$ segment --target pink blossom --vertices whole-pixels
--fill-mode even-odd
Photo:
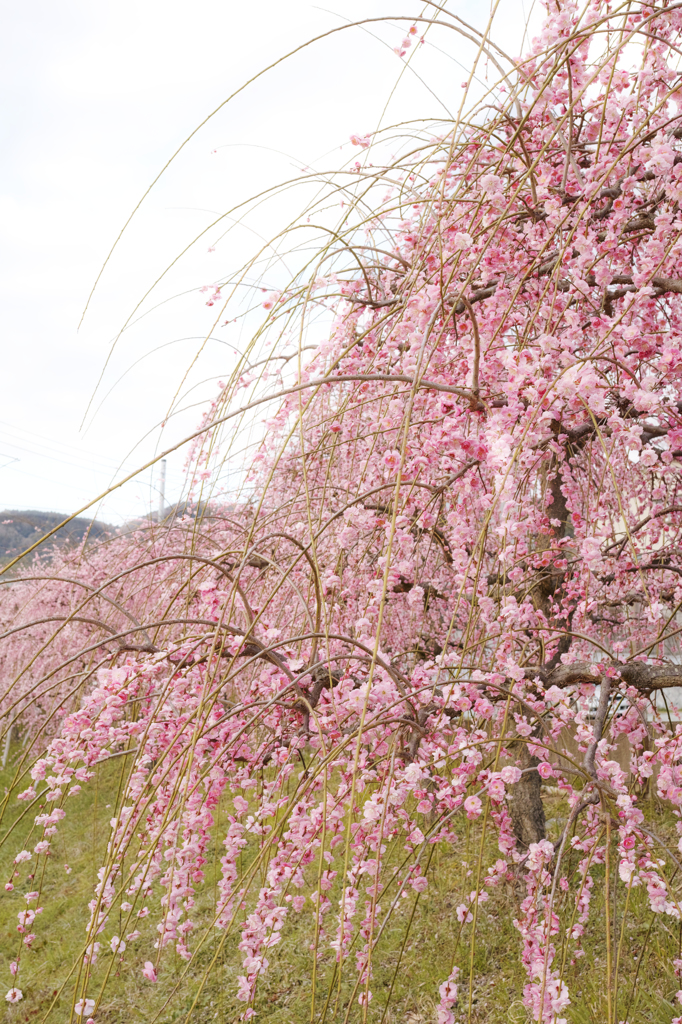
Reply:
[[[248,1001],[251,996],[251,984],[245,976],[238,976],[237,981],[238,984],[237,997],[240,1001]]]
[[[151,961],[146,961],[143,968],[142,973],[147,980],[151,982],[157,982],[157,973],[156,969],[154,965]]]
[[[488,786],[488,793],[492,801],[498,803],[504,800],[506,790],[502,778],[498,776],[492,778]]]
[[[482,176],[480,180],[481,189],[489,195],[493,195],[501,190],[503,186],[503,183],[497,175],[489,173]]]
[[[474,819],[480,816],[482,808],[481,800],[476,796],[469,796],[464,802],[464,808],[469,819]]]
[[[601,544],[598,537],[589,536],[583,540],[581,546],[581,554],[587,565],[591,567],[598,565],[601,560]]]
[[[281,298],[281,292],[277,291],[273,291],[268,294],[265,300],[262,304],[264,309],[269,310],[273,308]]]
[[[438,1008],[438,1024],[452,1024],[455,1018],[452,1012],[452,1007],[458,1002],[458,986],[457,981],[459,974],[459,968],[454,967],[449,977],[439,987],[440,1002]]]
[[[549,862],[554,854],[554,848],[552,843],[548,840],[543,840],[538,843],[531,843],[529,847],[529,851],[526,863],[528,870],[535,871],[542,867],[544,864]]]
[[[471,248],[473,241],[471,235],[465,232],[457,232],[452,239],[452,247],[456,250],[462,250]]]
[[[389,450],[384,453],[383,460],[386,467],[392,470],[398,469],[401,461],[401,455],[399,451],[395,450]]]
[[[248,802],[243,797],[238,795],[233,801],[235,809],[238,815],[242,815],[248,810],[249,806]]]
[[[673,165],[675,156],[675,149],[661,136],[657,136],[651,146],[649,159],[646,164],[647,170],[651,170],[656,174],[662,174],[669,170]]]
[[[15,987],[9,990],[4,998],[10,1003],[17,1003],[23,998],[23,994],[21,990]]]

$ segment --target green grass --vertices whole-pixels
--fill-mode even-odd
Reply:
[[[435,1024],[439,985],[449,973],[453,960],[462,969],[458,1020],[469,1020],[469,967],[471,952],[471,925],[461,931],[453,910],[475,886],[474,875],[480,827],[470,830],[462,820],[457,844],[433,848],[428,891],[418,898],[412,892],[396,912],[375,954],[369,1022],[391,1024]],[[81,962],[90,900],[104,854],[120,781],[121,762],[101,766],[97,778],[69,803],[46,868],[41,903],[44,909],[32,929],[38,935],[31,951],[24,951],[19,986],[25,994],[22,1002],[4,1010],[7,1022],[42,1021],[54,1001],[49,1021],[68,1021],[75,986],[68,973]],[[109,925],[87,990],[90,997],[97,995],[107,971],[112,970],[96,1015],[97,1024],[144,1024],[151,1021],[180,1022],[191,1012],[192,1022],[235,1022],[245,1007],[235,999],[236,978],[242,971],[237,934],[224,941],[224,934],[210,927],[220,846],[219,830],[192,916],[198,925],[191,943],[193,950],[206,930],[207,938],[189,966],[169,947],[162,953],[158,984],[149,983],[140,975],[143,961],[155,958],[154,940],[158,896],[146,901],[152,913],[140,926],[142,937],[128,946],[122,962],[109,950],[111,933],[125,934],[125,924]],[[493,889],[490,900],[480,907],[473,961],[472,1024],[525,1024],[526,1016],[520,1001],[526,979],[520,961],[521,941],[512,923],[525,890],[521,883]],[[632,891],[619,975],[618,1020],[622,1020],[638,974],[628,1024],[669,1024],[676,1012],[672,1003],[677,987],[670,959],[680,954],[680,926],[670,918],[651,914],[641,888]],[[313,917],[309,900],[302,914],[291,913],[283,929],[283,941],[267,953],[271,966],[259,983],[256,1020],[276,1024],[302,1024],[311,1020]],[[584,943],[585,956],[567,965],[565,977],[573,1000],[565,1015],[574,1024],[602,1024],[606,1019],[606,967],[602,886],[604,867],[596,867],[592,914]],[[354,949],[338,981],[334,955],[325,949],[318,963],[314,1021],[320,1022],[329,995],[326,1023],[335,1024],[363,1019],[356,995],[350,1003],[356,979]],[[23,868],[14,891],[0,895],[1,995],[12,986],[8,966],[20,945],[16,914],[26,906],[23,894],[38,885]],[[0,883],[8,879],[12,860],[26,838],[33,811],[0,850]],[[558,835],[566,810],[557,794],[546,798],[551,837]],[[673,819],[652,802],[647,809],[658,833],[673,836]],[[617,929],[620,934],[626,890],[619,882],[616,894]],[[326,918],[331,932],[339,892],[331,891],[332,908]],[[493,842],[485,850],[484,865],[500,856]],[[7,817],[21,813],[25,806],[11,802]],[[390,896],[379,900],[386,909]],[[7,772],[0,783],[9,784]],[[245,850],[247,860],[256,852]]]

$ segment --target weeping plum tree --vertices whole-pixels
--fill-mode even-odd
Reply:
[[[177,991],[191,991],[187,1020],[221,956],[237,964],[241,1020],[268,1014],[258,995],[296,921],[309,921],[311,1020],[384,1020],[393,990],[373,992],[373,976],[397,927],[406,940],[412,918],[404,911],[434,884],[433,851],[455,849],[465,827],[477,846],[472,875],[453,914],[452,942],[436,999],[439,1024],[473,1019],[474,954],[485,902],[506,886],[526,982],[522,998],[531,1021],[562,1024],[571,1013],[571,985],[590,933],[602,935],[603,1020],[631,1020],[632,996],[622,985],[625,921],[640,887],[656,918],[678,924],[682,793],[682,739],[669,690],[681,685],[682,523],[682,155],[681,5],[553,1],[527,55],[517,60],[437,5],[409,24],[401,53],[423,32],[454,28],[466,32],[500,80],[453,122],[418,139],[399,160],[380,166],[359,162],[326,185],[323,202],[343,200],[341,218],[288,284],[266,298],[264,323],[191,441],[189,462],[199,482],[216,448],[237,450],[243,418],[266,409],[266,438],[248,453],[249,478],[230,502],[83,550],[59,552],[5,578],[2,609],[3,721],[23,736],[3,812],[32,823],[4,887],[19,923],[7,1001],[30,993],[43,885],[57,870],[58,829],[101,763],[116,758],[123,767],[118,801],[78,960],[43,1019],[94,1019],[106,1012],[111,949],[150,985],[150,1019],[163,1020]],[[557,839],[547,838],[542,788],[550,784],[566,807]],[[220,868],[208,911],[197,912],[210,850],[218,847]],[[152,1001],[173,949],[186,963],[162,1000]],[[325,338],[304,353],[303,339],[315,318],[329,324]],[[229,285],[217,281],[211,299],[224,315]],[[382,139],[356,137],[364,159]],[[270,355],[260,364],[255,353],[264,338]],[[657,828],[664,807],[672,839]],[[624,925],[610,918],[617,899]]]

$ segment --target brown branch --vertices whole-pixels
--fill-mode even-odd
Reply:
[[[376,309],[393,305],[403,302],[400,297],[382,300],[375,300],[367,298],[344,295],[343,299],[348,302],[359,304],[369,308]]]
[[[608,667],[618,674],[626,685],[631,686],[647,695],[653,691],[682,685],[682,665],[650,665],[643,662],[633,662],[625,663],[611,662]],[[603,684],[605,677],[594,663],[586,662],[576,662],[571,664],[561,665],[549,672],[543,666],[527,666],[524,672],[526,679],[531,680],[539,677],[546,687],[555,686],[562,688],[582,683]]]
[[[682,512],[682,506],[676,505],[672,505],[664,508],[652,513],[641,520],[634,526],[629,531],[625,538],[621,540],[613,542],[605,548],[605,553],[608,553],[611,549],[621,546],[621,551],[627,542],[628,537],[636,533],[652,520],[673,512]]]
[[[595,757],[598,745],[602,738],[604,722],[605,722],[608,709],[611,680],[606,676],[601,682],[600,700],[595,718],[593,730],[593,738],[586,750],[583,761],[583,765],[586,771],[591,775],[593,779],[597,778],[595,763]]]
[[[466,304],[472,305],[494,295],[500,280],[493,280],[483,287],[472,292],[466,300],[460,295],[456,294],[447,294],[445,300],[453,303],[452,314],[458,314],[462,313],[468,308]]]
[[[472,390],[475,396],[478,396],[479,390],[480,343],[479,331],[476,317],[470,300],[462,295],[461,300],[465,305],[469,313],[472,324],[474,340],[474,360],[472,370]]]
[[[480,460],[475,459],[470,461],[462,468],[447,478],[445,482],[437,487],[433,488],[434,493],[442,492],[467,473],[472,468],[479,464]]]

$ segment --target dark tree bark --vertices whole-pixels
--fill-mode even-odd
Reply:
[[[541,778],[537,770],[525,771],[521,778],[511,789],[509,808],[514,833],[517,839],[517,845],[523,852],[527,851],[531,843],[536,843],[545,838],[546,830],[544,808],[541,795]],[[525,743],[519,743],[519,764],[522,769],[535,769],[539,763],[538,758],[530,754]]]
[[[520,781],[513,786],[509,806],[513,829],[519,849],[526,852],[530,844],[539,842],[546,837],[546,823],[541,791],[541,777],[535,769],[539,763],[538,758],[531,755],[525,743],[518,741],[513,745],[519,750],[519,765],[525,771]],[[549,485],[552,501],[548,509],[550,517],[560,524],[554,528],[554,536],[563,536],[569,531],[570,517],[562,487],[561,466],[554,460],[550,470],[552,477]],[[553,622],[551,600],[564,582],[564,573],[550,569],[540,572],[533,593],[534,606],[543,613],[548,622]],[[570,648],[570,633],[561,637],[555,656],[545,665],[545,674],[560,663],[561,654]],[[538,537],[538,550],[549,547],[550,541],[545,537]],[[557,423],[555,433],[561,429]]]

